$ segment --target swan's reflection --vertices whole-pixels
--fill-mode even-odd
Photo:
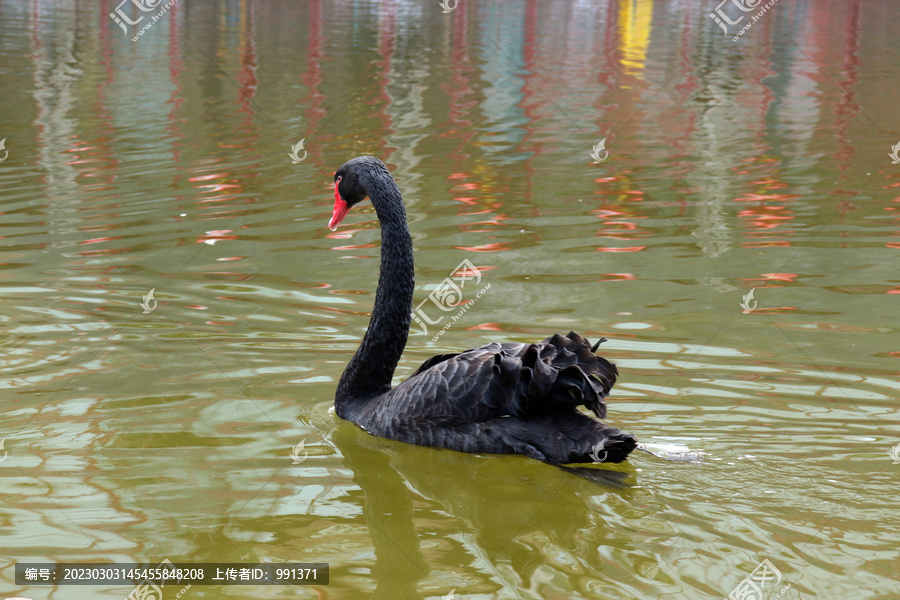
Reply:
[[[583,589],[583,578],[594,569],[602,570],[596,548],[615,542],[615,535],[592,503],[624,503],[633,491],[624,486],[632,469],[627,463],[613,467],[616,471],[582,468],[595,474],[593,482],[550,465],[518,456],[481,456],[441,449],[415,446],[371,436],[349,422],[340,421],[330,437],[363,493],[365,518],[377,557],[371,571],[375,587],[373,598],[423,598],[419,583],[443,595],[456,587],[458,597],[523,596],[513,588],[532,588],[537,570],[548,565],[547,548],[576,557],[583,564],[569,573],[573,590]],[[516,574],[510,582],[510,568]]]
[[[402,477],[390,466],[392,452],[379,450],[379,440],[370,436],[349,422],[340,422],[331,439],[344,457],[344,463],[353,473],[353,480],[363,491],[365,498],[363,510],[367,527],[375,549],[376,559],[371,571],[377,585],[372,598],[378,599],[423,598],[417,589],[418,582],[428,575],[429,568],[420,550],[419,538],[414,523],[413,496],[405,486]]]

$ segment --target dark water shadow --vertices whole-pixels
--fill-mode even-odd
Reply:
[[[371,436],[350,423],[342,422],[332,431],[331,439],[365,496],[364,513],[376,556],[371,572],[376,585],[372,598],[423,598],[417,587],[423,579],[438,587],[433,572],[465,571],[467,581],[471,581],[473,569],[495,573],[495,563],[509,562],[526,586],[546,561],[541,552],[528,547],[528,540],[535,532],[555,545],[577,553],[602,542],[609,535],[601,517],[585,498],[599,496],[627,502],[630,465],[619,465],[610,470],[581,467],[559,468],[519,456],[474,455],[440,449],[418,447]],[[477,559],[469,547],[459,544],[450,552],[436,550],[430,540],[437,536],[456,534],[470,531],[477,545]],[[458,595],[465,595],[463,579],[448,585],[444,593],[456,586]],[[428,537],[430,550],[423,552],[422,541]],[[479,593],[491,593],[492,589],[480,585]]]

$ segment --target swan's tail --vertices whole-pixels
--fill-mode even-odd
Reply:
[[[495,355],[495,371],[501,380],[518,381],[518,415],[529,424],[517,439],[535,448],[551,463],[617,463],[625,460],[638,443],[632,435],[611,427],[578,411],[577,407],[583,405],[600,418],[605,418],[607,413],[604,399],[612,389],[618,373],[615,365],[593,352],[604,341],[603,337],[592,347],[589,341],[571,331],[566,337],[557,334],[538,343],[517,347],[515,354],[499,353]],[[543,432],[546,439],[532,439],[534,431]]]
[[[520,356],[521,370],[519,381],[519,392],[525,399],[525,414],[535,414],[556,410],[561,405],[575,407],[583,405],[601,418],[606,418],[606,405],[603,399],[608,395],[616,380],[618,373],[615,365],[594,353],[597,347],[606,340],[602,337],[592,348],[587,339],[571,331],[567,336],[555,335],[535,344],[531,344]]]
[[[514,452],[554,464],[593,463],[619,463],[625,460],[638,444],[634,436],[611,427],[579,411],[572,410],[561,412],[507,419],[499,433],[506,444]]]

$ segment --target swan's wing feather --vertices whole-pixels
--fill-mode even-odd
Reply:
[[[555,335],[535,344],[513,343],[493,343],[457,354],[439,355],[428,360],[408,379],[390,393],[390,403],[396,411],[414,418],[438,419],[445,424],[486,421],[507,416],[525,417],[558,411],[583,405],[602,418],[607,414],[604,399],[609,393],[617,376],[616,366],[593,353],[589,342],[573,332],[566,336]]]
[[[414,377],[424,371],[439,363],[443,362],[452,358],[459,355],[461,353],[451,353],[447,354],[437,355],[431,357],[424,362],[410,377]]]
[[[575,333],[566,336],[554,335],[536,344],[516,343],[494,343],[455,354],[440,355],[428,360],[408,379],[381,397],[361,423],[372,433],[412,443],[480,453],[516,453],[556,464],[593,462],[601,448],[604,462],[622,462],[636,446],[635,438],[579,411],[577,406],[584,405],[601,418],[607,413],[604,401],[617,377],[616,366],[594,353],[600,342],[592,347],[588,341]]]

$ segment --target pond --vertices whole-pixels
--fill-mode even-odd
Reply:
[[[329,563],[328,584],[298,586],[167,585],[163,598],[456,599],[894,599],[900,596],[900,520],[896,506],[900,451],[898,303],[900,299],[900,134],[897,5],[889,2],[665,2],[661,0],[536,0],[127,2],[0,0],[0,193],[4,244],[0,312],[3,321],[0,597],[123,599],[135,586],[16,584],[15,563]],[[617,473],[622,485],[601,485],[525,457],[468,454],[378,439],[333,414],[334,389],[369,322],[379,270],[380,229],[370,202],[353,209],[337,232],[330,231],[334,172],[346,159],[372,153],[387,163],[403,192],[415,247],[417,306],[465,264],[481,278],[461,289],[464,315],[421,328],[415,322],[394,383],[404,380],[428,357],[497,341],[538,341],[557,332],[609,338],[600,351],[621,373],[609,400],[606,423],[632,433],[660,457],[636,450],[625,463],[590,467]]]

